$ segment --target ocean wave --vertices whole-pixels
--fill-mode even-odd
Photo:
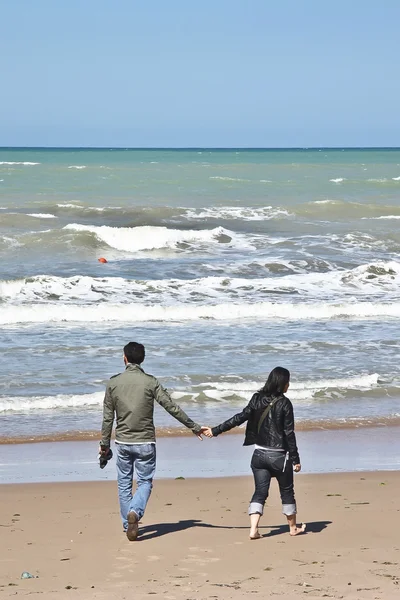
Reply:
[[[337,183],[341,183],[346,180],[344,179],[346,178],[334,178],[329,180],[331,182]]]
[[[363,220],[393,220],[400,219],[400,215],[382,215],[384,216],[374,217],[363,217]]]
[[[14,165],[33,166],[39,165],[42,164],[37,162],[19,161],[1,161],[0,164],[1,165],[13,166]]]
[[[119,206],[115,206],[97,207],[90,206],[86,209],[89,211],[103,212],[106,211],[110,210],[111,211],[120,210],[124,210],[123,207]]]
[[[3,306],[0,315],[0,325],[48,323],[92,323],[113,322],[128,323],[167,322],[186,322],[202,320],[223,321],[235,321],[239,320],[252,321],[286,320],[297,321],[309,320],[320,321],[335,319],[361,319],[400,318],[400,302],[385,303],[381,302],[303,303],[286,303],[264,302],[235,304],[231,302],[222,304],[198,305],[151,306],[141,303],[127,304],[104,303],[95,305],[65,304],[7,305]]]
[[[35,217],[33,218],[49,219],[58,218],[54,215],[49,213],[29,213],[25,216]]]
[[[23,245],[18,240],[9,236],[2,236],[1,235],[0,240],[7,248],[7,249],[20,247]],[[0,286],[1,288],[1,284],[0,282]]]
[[[322,220],[326,222],[331,220],[338,221],[346,221],[350,219],[363,219],[383,216],[400,215],[400,207],[397,205],[373,203],[356,202],[328,199],[304,203],[291,208],[291,212],[296,216],[316,220]]]
[[[23,397],[0,397],[0,413],[5,412],[28,412],[37,410],[73,408],[81,408],[101,405],[104,397],[104,392],[96,392],[89,394],[75,395],[71,394],[50,396]]]
[[[0,299],[8,298],[17,303],[30,302],[28,303],[52,302],[56,299],[60,302],[89,304],[94,302],[131,303],[146,301],[164,306],[174,303],[190,305],[205,304],[216,304],[230,300],[250,303],[260,299],[265,294],[293,295],[302,299],[313,299],[320,300],[360,295],[381,296],[391,291],[397,295],[400,283],[400,263],[395,261],[375,261],[350,270],[294,273],[278,277],[246,278],[211,276],[188,280],[173,279],[157,280],[131,280],[118,277],[106,278],[95,278],[88,276],[76,276],[67,278],[43,275],[10,281],[0,281]]]
[[[393,177],[392,180],[395,181],[400,181],[400,176],[398,177]]]
[[[185,217],[189,219],[217,219],[232,220],[239,219],[243,221],[260,221],[286,217],[290,217],[291,213],[284,209],[278,207],[266,206],[258,208],[246,207],[234,207],[224,206],[222,207],[214,207],[198,209],[187,209],[186,212]]]
[[[344,378],[322,379],[317,378],[310,380],[291,382],[289,397],[295,401],[301,401],[312,400],[316,395],[320,397],[323,392],[335,390],[335,391],[346,390],[368,390],[377,387],[379,376],[376,372],[372,374],[358,375]],[[204,397],[216,401],[228,401],[234,398],[240,398],[249,400],[252,394],[257,391],[264,385],[265,381],[261,380],[257,381],[242,381],[236,382],[222,381],[202,383],[192,387],[200,389],[200,392],[190,394],[194,400]]]
[[[72,165],[68,166],[68,169],[77,169],[79,170],[88,168],[85,166],[87,165]]]
[[[252,247],[245,242],[245,238],[240,236],[221,227],[210,230],[184,230],[170,229],[166,227],[148,226],[141,226],[130,228],[124,227],[90,226],[73,223],[68,225],[63,228],[65,230],[71,230],[79,232],[88,232],[94,234],[96,238],[105,243],[111,247],[121,251],[132,252],[161,249],[177,249],[181,246],[197,244],[214,244],[219,243],[229,245],[238,245],[242,247]]]
[[[238,178],[226,176],[210,176],[209,179],[212,180],[217,180],[235,182],[248,182],[252,180],[242,178]]]
[[[67,203],[61,203],[57,204],[57,207],[62,208],[71,208],[84,209],[85,207],[81,205],[77,204]]]
[[[177,401],[206,402],[228,402],[233,399],[237,401],[244,400],[248,401],[253,393],[261,388],[264,382],[260,380],[235,382],[227,381],[213,381],[192,385],[188,384],[184,389],[170,390],[172,398]],[[0,397],[0,412],[27,412],[39,410],[74,408],[83,408],[102,405],[104,395],[104,391],[87,394],[61,394],[53,396],[15,397]],[[329,379],[317,379],[291,382],[289,397],[295,402],[312,401],[317,397],[321,400],[321,394],[334,390],[358,390],[363,391],[371,389],[378,385],[378,373],[359,375],[345,378]]]

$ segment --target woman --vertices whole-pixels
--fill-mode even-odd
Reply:
[[[283,513],[287,518],[290,536],[295,536],[305,531],[306,525],[296,526],[296,505],[294,491],[293,470],[300,473],[301,467],[294,430],[294,417],[292,404],[285,394],[289,388],[290,374],[286,368],[277,367],[271,371],[264,386],[259,392],[255,393],[244,410],[218,426],[213,428],[204,428],[203,433],[208,437],[214,437],[248,421],[246,431],[244,445],[256,445],[251,464],[255,482],[255,490],[249,506],[250,524],[250,539],[255,540],[261,537],[258,528],[259,523],[269,491],[271,478],[275,477],[278,481],[282,503]]]

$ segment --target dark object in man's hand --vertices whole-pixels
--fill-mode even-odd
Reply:
[[[112,459],[113,455],[111,448],[109,447],[102,446],[101,449],[99,456],[99,464],[101,469],[103,469],[107,465],[108,461]]]

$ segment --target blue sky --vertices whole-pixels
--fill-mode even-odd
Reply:
[[[212,147],[392,146],[400,146],[400,120],[398,115],[400,80],[398,76],[400,5],[398,0],[155,0],[69,0],[65,2],[50,0],[20,0],[2,2],[0,48],[2,60],[0,106],[0,146],[12,145],[35,146]]]

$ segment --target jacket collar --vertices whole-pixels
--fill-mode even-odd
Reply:
[[[140,365],[136,364],[128,363],[125,370],[131,371],[135,371],[138,370],[142,372],[144,372]]]

